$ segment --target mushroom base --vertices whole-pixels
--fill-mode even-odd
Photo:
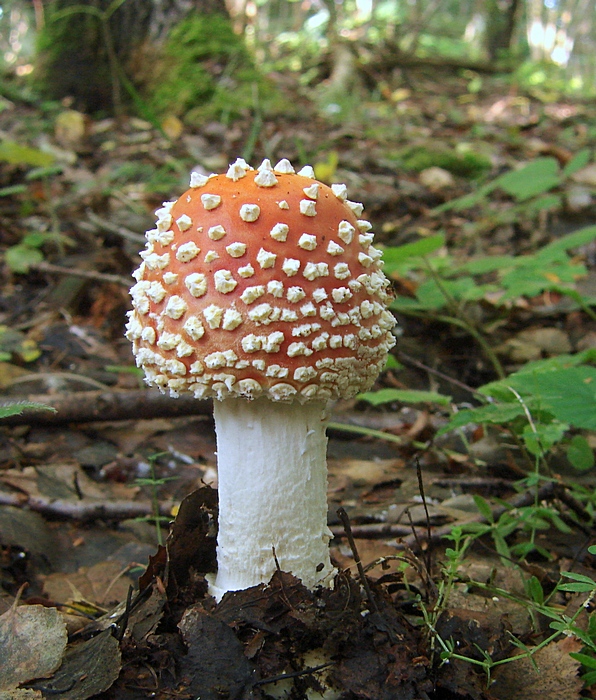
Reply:
[[[268,583],[276,569],[276,558],[281,569],[295,575],[309,588],[331,584],[335,571],[330,562],[329,551],[330,531],[327,526],[327,483],[325,419],[325,403],[319,402],[285,404],[260,398],[253,401],[238,399],[213,401],[217,438],[219,506],[219,528],[217,549],[218,571],[210,591],[218,601],[227,591],[244,589],[262,583]]]

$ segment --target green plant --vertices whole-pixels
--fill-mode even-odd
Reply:
[[[20,360],[24,362],[32,362],[40,357],[41,351],[34,340],[26,337],[21,331],[15,330],[4,325],[0,325],[0,361],[5,362],[10,362],[15,356]]]
[[[562,571],[557,582],[548,595],[535,575],[527,576],[520,570],[525,594],[513,593],[490,582],[472,580],[462,574],[462,568],[467,554],[478,533],[467,532],[457,525],[446,538],[450,543],[445,552],[445,558],[432,602],[426,602],[419,593],[417,599],[421,617],[428,634],[431,650],[437,654],[440,663],[448,663],[453,660],[459,660],[481,668],[486,675],[487,688],[490,684],[492,671],[499,666],[528,658],[534,663],[533,658],[539,651],[562,636],[572,636],[581,641],[584,647],[581,653],[572,652],[570,656],[580,662],[588,671],[581,677],[587,687],[596,683],[596,613],[589,612],[587,628],[579,618],[591,605],[596,593],[596,581],[585,575],[569,571]],[[521,640],[509,632],[509,642],[518,652],[503,658],[494,658],[490,651],[477,646],[475,656],[463,654],[459,651],[457,642],[452,638],[442,636],[438,630],[440,617],[449,610],[450,598],[456,585],[464,583],[472,590],[497,599],[506,599],[527,610],[533,622],[534,634],[539,641],[530,648]],[[568,615],[558,601],[558,597],[567,594],[582,594],[586,597],[574,614]],[[549,620],[548,631],[541,631],[539,617]],[[591,552],[596,554],[596,546],[590,548]]]
[[[60,244],[71,244],[71,240],[60,234],[48,232],[33,232],[35,233],[26,234],[18,244],[10,247],[6,250],[5,257],[6,262],[12,272],[17,273],[27,273],[30,267],[44,260],[43,247],[49,243]]]
[[[4,140],[0,142],[0,161],[6,162],[13,165],[25,166],[38,168],[47,167],[53,164],[55,157],[51,154],[41,150],[27,146],[22,145],[17,142],[8,140]]]
[[[475,207],[480,209],[481,215],[475,217],[476,221],[468,226],[468,233],[477,235],[492,229],[497,225],[510,224],[515,225],[528,219],[533,220],[545,214],[560,209],[563,203],[563,188],[569,181],[572,175],[587,165],[592,159],[592,152],[587,148],[579,151],[563,168],[554,157],[540,157],[516,169],[508,171],[477,188],[470,194],[449,201],[433,210],[437,215],[447,211],[462,211]],[[509,198],[509,206],[502,206],[497,198],[489,198],[497,192]]]
[[[56,409],[50,406],[36,402],[24,401],[17,401],[13,403],[5,403],[0,405],[0,420],[17,415],[21,415],[25,411],[45,411],[56,412]]]
[[[570,251],[595,239],[596,226],[590,226],[556,240],[531,255],[490,257],[459,263],[444,250],[445,238],[440,234],[385,251],[385,268],[390,277],[414,279],[416,286],[413,296],[398,295],[392,304],[392,309],[399,313],[447,323],[468,332],[476,341],[500,380],[478,388],[476,395],[484,402],[482,406],[461,411],[453,416],[442,432],[463,427],[469,423],[507,425],[522,442],[529,454],[544,463],[546,453],[563,440],[567,440],[567,458],[577,469],[587,469],[594,465],[593,453],[583,435],[568,432],[596,428],[596,390],[591,389],[596,370],[588,365],[596,356],[593,350],[530,363],[508,378],[489,338],[491,326],[500,318],[505,317],[511,304],[521,297],[534,297],[546,291],[564,295],[594,319],[595,315],[590,306],[596,300],[583,296],[578,290],[576,281],[587,274],[586,268],[572,257]],[[437,400],[437,396],[414,396],[392,389],[367,394],[360,397],[376,405],[392,401]],[[474,319],[479,315],[469,312],[479,303],[493,312],[487,323],[480,325]]]
[[[140,477],[134,480],[138,486],[149,486],[151,490],[151,495],[153,514],[148,516],[139,517],[135,519],[140,522],[153,522],[155,525],[157,541],[159,545],[163,545],[162,523],[169,522],[170,518],[166,516],[162,516],[160,513],[159,488],[168,482],[176,479],[179,477],[157,477],[156,472],[156,463],[159,458],[168,453],[164,452],[151,455],[148,459],[150,474],[148,477]]]
[[[587,275],[587,269],[573,251],[596,240],[596,225],[559,238],[529,255],[482,257],[463,262],[447,251],[445,236],[441,233],[385,251],[385,269],[404,292],[397,295],[391,307],[398,313],[454,326],[473,337],[498,378],[478,388],[470,388],[479,405],[453,411],[438,434],[459,431],[470,424],[512,436],[526,465],[525,476],[514,485],[518,490],[535,494],[530,504],[515,508],[503,501],[497,511],[481,496],[474,497],[481,520],[454,527],[446,538],[450,541],[433,601],[417,600],[433,648],[442,663],[457,659],[483,668],[489,682],[494,667],[523,658],[532,659],[538,651],[563,635],[575,636],[585,647],[572,657],[584,665],[584,684],[596,684],[596,613],[589,612],[587,630],[578,620],[585,607],[568,616],[556,597],[584,593],[588,607],[596,595],[596,583],[588,576],[566,571],[548,595],[536,577],[525,574],[522,564],[531,553],[551,560],[552,555],[538,539],[538,533],[552,529],[570,534],[575,512],[562,513],[555,504],[545,504],[539,496],[541,486],[560,480],[551,473],[553,454],[564,452],[570,464],[580,473],[595,467],[594,452],[585,433],[596,428],[596,349],[529,362],[508,376],[494,347],[493,329],[506,322],[514,306],[545,294],[567,297],[567,308],[577,308],[594,321],[596,299],[583,293],[577,282]],[[534,621],[538,643],[531,648],[512,635],[510,642],[520,653],[495,659],[488,651],[480,648],[463,655],[453,639],[441,637],[439,621],[447,609],[455,585],[464,581],[487,594],[512,600],[526,608]],[[540,159],[518,171],[504,175],[468,197],[448,203],[442,209],[462,209],[480,204],[488,208],[488,195],[498,188],[514,201],[506,211],[512,219],[521,212],[538,212],[561,203],[557,190],[570,175],[589,161],[589,153],[581,152],[562,171],[553,159]],[[469,548],[481,538],[490,541],[502,563],[520,572],[526,595],[522,597],[485,582],[468,581],[461,572]],[[374,405],[397,401],[410,403],[430,400],[441,406],[453,405],[450,397],[432,392],[412,392],[388,388],[359,397]],[[592,488],[573,485],[569,487],[589,518],[596,512],[596,497]],[[538,619],[549,619],[549,631],[541,633]]]
[[[258,70],[241,37],[235,34],[228,19],[217,14],[192,13],[171,29],[163,50],[163,61],[157,64],[154,73],[148,81],[146,90],[150,106],[159,116],[172,115],[183,116],[189,123],[201,123],[205,118],[216,116],[226,121],[230,118],[235,118],[247,111],[257,111],[264,106],[272,105],[280,98],[274,87]],[[213,70],[214,63],[218,65],[218,70]]]
[[[472,423],[483,425],[507,425],[512,432],[520,438],[529,454],[542,461],[557,444],[566,441],[566,457],[576,469],[583,471],[594,467],[594,454],[585,437],[575,431],[571,436],[568,431],[596,430],[596,368],[585,363],[596,361],[596,351],[591,349],[577,354],[559,356],[526,364],[523,368],[505,378],[480,387],[477,393],[488,400],[484,405],[455,413],[441,432],[456,429]]]
[[[477,178],[487,173],[492,166],[490,159],[483,154],[475,152],[468,146],[459,145],[454,148],[446,146],[434,146],[418,146],[410,147],[399,156],[404,168],[418,172],[430,167],[440,167],[458,176],[470,178]]]

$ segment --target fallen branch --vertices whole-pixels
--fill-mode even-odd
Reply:
[[[401,538],[412,534],[412,527],[408,525],[401,525],[389,523],[370,523],[372,524],[351,525],[352,536],[357,539],[382,539]],[[346,534],[343,526],[336,525],[329,526],[334,538],[344,538]]]
[[[21,415],[6,417],[0,421],[0,425],[61,425],[69,423],[83,423],[99,421],[111,421],[205,415],[212,415],[212,400],[197,400],[190,394],[182,394],[175,399],[154,389],[124,390],[104,390],[16,396],[0,400],[0,406],[32,401],[54,408],[57,413],[24,411]],[[391,442],[401,442],[400,438],[390,433],[383,433],[382,429],[387,426],[383,415],[344,413],[340,416],[343,423],[331,423],[328,430],[328,435],[344,436],[349,433],[350,437],[358,426],[365,436],[384,438]],[[364,422],[369,426],[377,425],[371,432],[371,427],[363,428],[360,424]],[[31,374],[26,377],[36,378],[41,375]]]
[[[6,417],[0,421],[1,425],[59,425],[69,423],[81,423],[97,421],[111,421],[199,415],[211,415],[212,409],[211,402],[196,399],[191,395],[182,395],[175,400],[157,390],[119,390],[115,391],[87,391],[64,394],[57,394],[17,397],[12,401],[3,401],[2,405],[12,405],[24,400],[44,404],[55,409],[55,413],[47,411],[39,412],[24,411],[23,414]]]
[[[87,211],[87,218],[92,223],[95,230],[103,230],[109,232],[129,241],[137,244],[140,246],[144,246],[146,242],[145,236],[143,235],[104,219],[95,214],[91,211]]]
[[[29,266],[30,269],[47,273],[78,277],[95,281],[121,285],[127,288],[131,288],[131,281],[123,276],[76,268],[69,268],[42,261],[35,263],[31,263]]]
[[[22,493],[12,493],[0,491],[0,506],[11,506],[25,508],[39,513],[43,515],[63,519],[82,521],[92,521],[100,519],[111,520],[122,520],[155,516],[155,510],[153,504],[127,501],[112,500],[103,502],[87,501],[73,501],[62,499],[54,499],[41,496],[28,496]],[[172,503],[159,505],[160,515],[167,517],[171,516],[172,510]]]

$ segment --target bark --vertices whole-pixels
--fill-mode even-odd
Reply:
[[[499,2],[499,0],[491,0],[487,5],[488,12],[487,21],[487,30],[486,34],[488,55],[491,62],[496,61],[505,55],[510,52],[516,28],[516,24],[520,9],[520,4],[519,0],[508,0],[505,2]]]
[[[175,400],[157,390],[117,391],[101,391],[67,393],[65,394],[15,397],[13,403],[17,403],[25,399],[55,408],[55,412],[43,411],[29,411],[2,419],[1,425],[61,425],[72,422],[114,421],[120,420],[199,415],[210,415],[212,411],[211,402],[194,399],[192,395],[182,396]],[[6,405],[12,403],[5,398],[2,403]]]
[[[396,51],[394,48],[390,50],[387,48],[367,64],[365,69],[369,80],[379,81],[379,77],[395,69],[422,67],[427,67],[453,71],[460,70],[470,70],[485,74],[495,74],[509,72],[513,70],[512,66],[506,63],[451,59],[451,58],[420,57]]]
[[[129,98],[130,86],[135,84],[134,66],[139,66],[148,46],[155,52],[163,42],[172,28],[191,13],[228,15],[224,0],[126,0],[115,8],[113,0],[92,0],[84,4],[77,0],[57,0],[46,7],[43,30],[40,35],[36,60],[37,87],[47,96],[53,99],[71,98],[76,108],[89,112],[105,111],[118,113]]]

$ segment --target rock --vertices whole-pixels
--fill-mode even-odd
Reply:
[[[455,180],[452,174],[448,171],[442,168],[435,166],[424,169],[420,172],[419,177],[420,183],[429,189],[434,192],[442,190],[451,187],[455,185]]]

